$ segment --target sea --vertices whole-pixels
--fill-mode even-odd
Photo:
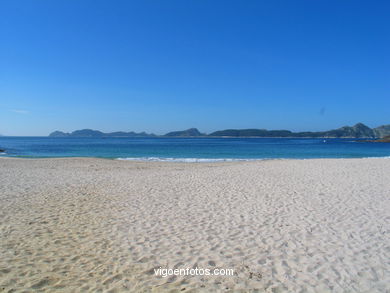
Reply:
[[[390,158],[390,144],[384,143],[365,142],[354,139],[321,139],[299,138],[187,138],[150,137],[144,138],[68,138],[34,137],[4,137],[0,138],[0,149],[6,150],[0,156],[28,158],[92,157],[123,160],[158,161],[201,162],[278,159],[342,158],[357,158],[380,157]]]

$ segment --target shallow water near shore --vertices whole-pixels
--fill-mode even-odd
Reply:
[[[149,138],[61,138],[39,137],[0,137],[0,148],[7,151],[0,156],[36,158],[55,157],[92,157],[133,160],[156,161],[208,162],[219,161],[292,158],[297,159],[322,158],[352,158],[375,157],[390,157],[390,144],[367,142],[360,142],[355,139],[320,139],[298,138],[165,138],[161,137]]]

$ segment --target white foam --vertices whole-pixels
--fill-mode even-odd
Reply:
[[[117,158],[117,160],[136,161],[141,161],[162,162],[179,162],[196,163],[200,162],[204,163],[211,162],[225,162],[242,161],[246,161],[263,160],[261,159],[246,159],[224,158],[173,158],[153,157],[132,157],[128,158]]]
[[[390,159],[390,156],[384,156],[382,157],[362,157],[365,159]]]
[[[249,158],[245,159],[237,158],[176,158],[154,157],[128,157],[124,158],[117,158],[116,160],[134,161],[153,162],[176,162],[195,163],[199,163],[222,162],[246,161],[274,160],[280,160],[289,159],[299,160],[322,159],[326,159],[328,158],[253,158],[249,159]],[[382,157],[360,157],[365,158],[390,159],[390,156],[386,156]],[[329,159],[345,159],[347,158],[330,158]]]

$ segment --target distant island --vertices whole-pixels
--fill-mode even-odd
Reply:
[[[196,127],[181,131],[174,131],[160,136],[143,132],[138,133],[134,132],[117,132],[105,133],[100,131],[88,129],[78,130],[68,133],[57,131],[52,132],[48,137],[84,137],[88,138],[95,137],[157,137],[262,137],[267,138],[277,137],[286,138],[290,137],[305,138],[367,138],[374,139],[383,138],[390,135],[390,124],[381,126],[374,128],[370,128],[362,123],[358,123],[353,126],[345,126],[334,130],[315,132],[294,132],[287,130],[246,129],[229,129],[216,131],[209,134],[201,133]]]
[[[285,137],[318,138],[380,138],[390,134],[390,125],[384,125],[373,129],[367,126],[362,123],[358,123],[353,126],[345,126],[337,129],[325,131],[317,132],[294,132],[287,130],[277,130],[255,129],[244,129],[240,130],[232,129],[213,132],[208,136],[219,136],[242,137]]]
[[[108,133],[104,133],[100,131],[96,130],[87,129],[83,129],[81,130],[77,130],[70,133],[66,133],[61,131],[55,131],[50,134],[49,137],[83,137],[87,138],[92,137],[147,137],[156,136],[156,135],[143,132],[138,133],[134,132],[123,132],[121,131]]]
[[[194,137],[203,136],[207,136],[207,134],[202,133],[196,128],[192,128],[182,131],[178,131],[170,132],[164,135],[164,136],[177,137]]]

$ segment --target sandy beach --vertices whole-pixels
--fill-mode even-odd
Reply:
[[[248,292],[390,292],[390,159],[327,159],[213,163],[169,163],[135,162],[82,158],[60,159],[22,159],[0,158],[0,292]],[[156,276],[153,269],[170,268],[234,269],[234,276]]]

